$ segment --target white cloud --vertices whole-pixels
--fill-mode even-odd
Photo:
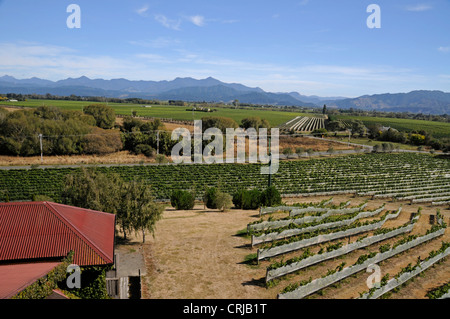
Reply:
[[[188,17],[188,20],[195,25],[201,27],[205,25],[205,18],[203,16],[199,15],[194,15],[196,16],[192,16]]]
[[[148,40],[133,40],[129,41],[130,44],[143,47],[159,49],[164,48],[172,47],[180,45],[182,42],[179,40],[166,37],[159,37],[154,39]]]
[[[228,19],[223,20],[220,20],[220,23],[227,24],[231,24],[239,22],[239,20],[233,19]]]
[[[444,47],[442,47],[442,46],[438,48],[438,51],[445,53],[449,53],[450,51],[450,46]]]
[[[156,14],[158,15],[155,15],[155,20],[165,27],[169,29],[175,30],[179,31],[180,29],[181,21],[179,20],[173,20],[168,18],[164,15],[160,14]]]
[[[77,77],[83,75],[90,77],[121,77],[122,73],[129,72],[128,68],[137,69],[132,62],[108,56],[89,56],[83,55],[70,48],[33,43],[0,43],[0,73],[9,74],[14,76],[27,78],[34,76],[52,80],[57,80],[69,77]]]
[[[432,6],[427,4],[419,4],[415,5],[411,5],[406,7],[407,12],[408,11],[417,12],[421,12],[429,10],[433,9],[432,8]]]
[[[142,16],[146,16],[147,10],[148,12],[149,7],[148,5],[144,5],[144,6],[136,10],[136,13]]]
[[[145,59],[147,62],[152,63],[172,63],[172,61],[167,58],[157,54],[137,54],[136,57],[138,58]]]
[[[281,63],[259,63],[255,61],[234,59],[203,52],[189,52],[179,48],[165,49],[161,52],[145,51],[136,54],[117,58],[113,56],[86,53],[76,49],[39,43],[0,43],[0,74],[6,74],[21,78],[37,77],[54,80],[85,75],[91,78],[126,78],[132,80],[170,80],[171,78],[188,76],[198,78],[212,76],[225,82],[237,82],[252,86],[258,86],[269,92],[284,92],[297,91],[303,94],[329,96],[333,95],[356,96],[368,93],[384,93],[392,88],[398,92],[421,88],[427,83],[435,89],[448,86],[448,75],[440,75],[438,80],[414,70],[380,65],[331,65],[316,64],[292,65]]]

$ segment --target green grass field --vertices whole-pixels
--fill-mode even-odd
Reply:
[[[272,126],[277,126],[286,122],[297,116],[311,116],[312,114],[264,109],[246,108],[248,109],[214,108],[218,111],[210,113],[186,111],[187,106],[152,105],[152,108],[145,108],[137,104],[113,103],[107,103],[120,115],[131,115],[133,111],[137,111],[137,116],[145,116],[161,118],[170,118],[176,120],[198,120],[206,116],[220,116],[232,118],[239,123],[246,117],[255,116],[268,120]],[[400,131],[407,132],[415,130],[424,130],[430,133],[437,138],[450,137],[450,123],[428,121],[422,120],[405,119],[374,117],[364,117],[339,115],[337,118],[342,119],[360,119],[366,126],[377,123],[382,125],[392,127]],[[13,106],[36,107],[44,105],[54,106],[69,110],[81,110],[86,106],[95,102],[55,100],[29,100],[22,102],[2,102],[1,104],[7,106]]]
[[[336,118],[343,119],[349,119],[360,120],[367,126],[371,124],[380,124],[384,126],[392,127],[400,131],[405,132],[409,132],[415,130],[424,130],[430,133],[437,138],[446,137],[450,137],[450,123],[429,121],[422,120],[406,119],[389,118],[375,117],[368,117],[348,116],[340,115]]]
[[[377,141],[366,138],[352,137],[350,140],[351,143],[370,146],[374,146],[378,144],[382,145],[380,144],[387,143],[382,141]],[[389,143],[393,144],[396,148],[404,150],[417,150],[418,146],[411,145],[407,144],[396,143],[392,142],[387,142]],[[343,138],[342,139],[335,139],[341,141],[346,142],[348,141],[348,136],[343,136]],[[332,137],[328,137],[328,138],[332,139],[336,138]]]
[[[198,120],[206,116],[219,116],[231,118],[240,123],[242,119],[252,116],[256,116],[268,120],[272,126],[277,126],[298,116],[307,116],[308,114],[296,112],[279,111],[275,110],[273,111],[261,109],[255,109],[251,108],[245,109],[219,108],[212,108],[218,111],[209,113],[186,111],[187,106],[152,105],[152,108],[146,108],[141,105],[136,104],[114,103],[107,104],[115,109],[116,114],[123,115],[131,115],[133,111],[137,111],[137,116],[144,116],[162,118],[170,118],[176,120]],[[84,107],[95,102],[55,100],[29,100],[22,102],[3,102],[2,105],[9,106],[37,107],[43,105],[59,107],[68,110],[77,110],[81,111]]]

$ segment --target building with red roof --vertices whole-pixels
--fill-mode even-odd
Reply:
[[[0,203],[0,298],[9,298],[44,276],[58,265],[73,251],[73,263],[79,266],[93,266],[112,265],[114,261],[114,249],[115,215],[76,207],[48,202],[17,202],[13,203]]]

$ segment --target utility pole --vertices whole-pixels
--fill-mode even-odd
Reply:
[[[39,136],[40,143],[41,159],[41,165],[43,162],[43,146],[42,139],[43,135],[41,134],[37,135]]]
[[[348,146],[350,146],[350,145],[351,131],[353,130],[349,129],[349,135]]]
[[[269,136],[269,154],[269,174],[268,183],[268,187],[271,187],[272,181],[272,171],[271,169],[272,165],[272,161],[271,144],[271,136]]]
[[[159,139],[160,132],[158,129],[157,134],[157,155],[159,155],[159,145],[160,137]]]

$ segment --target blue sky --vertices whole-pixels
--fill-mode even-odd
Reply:
[[[152,0],[110,1],[64,0],[0,0],[0,76],[6,74],[21,78],[37,77],[54,80],[85,75],[91,78],[143,80],[171,80],[177,77],[205,78],[210,76],[228,83],[236,82],[274,92],[297,92],[308,95],[356,97],[365,94],[408,92],[419,89],[450,91],[450,0],[390,0],[294,0],[266,1],[244,0],[236,1],[198,0],[190,1]],[[81,8],[81,29],[70,29],[65,22],[70,14],[65,10],[72,2]],[[378,4],[381,10],[381,28],[369,29],[366,22],[370,14],[366,10],[369,4]]]

